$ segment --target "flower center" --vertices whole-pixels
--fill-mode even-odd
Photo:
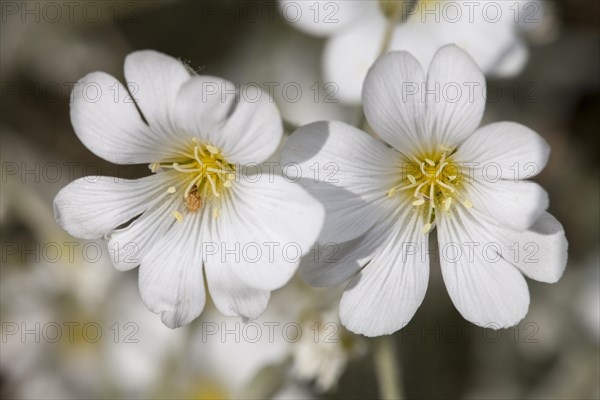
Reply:
[[[413,157],[411,162],[405,164],[400,182],[388,191],[388,198],[399,193],[413,197],[412,204],[418,212],[423,214],[424,220],[423,232],[428,233],[433,228],[436,217],[442,213],[450,214],[452,207],[461,203],[469,209],[473,204],[460,193],[465,181],[465,176],[461,171],[459,165],[451,159],[455,149],[444,146],[440,146],[439,150],[433,154],[429,154]]]
[[[208,202],[221,197],[227,188],[230,188],[235,177],[236,166],[225,160],[220,149],[212,145],[200,142],[194,137],[190,152],[182,152],[183,162],[154,163],[149,166],[153,173],[160,169],[173,169],[185,175],[186,186],[183,194],[187,210],[191,212],[196,212]],[[167,189],[167,192],[173,194],[177,192],[176,187],[172,186]],[[174,217],[179,220],[183,219],[181,213],[174,211]],[[215,219],[219,214],[219,209],[214,207],[213,212]]]

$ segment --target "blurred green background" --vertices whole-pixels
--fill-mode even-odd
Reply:
[[[143,305],[137,292],[137,270],[119,273],[113,269],[102,242],[82,242],[65,234],[54,222],[51,199],[69,180],[94,173],[136,178],[148,174],[146,166],[115,167],[90,153],[78,140],[69,121],[69,96],[72,85],[87,73],[100,69],[123,80],[123,60],[131,50],[155,49],[186,61],[196,71],[242,83],[300,82],[305,96],[295,104],[275,95],[289,134],[294,126],[320,119],[360,120],[359,108],[333,103],[315,102],[309,87],[313,83],[324,84],[320,69],[324,40],[303,34],[282,20],[274,2],[251,2],[262,14],[256,17],[247,2],[160,1],[93,1],[87,18],[80,12],[87,2],[78,2],[72,18],[36,18],[35,9],[49,2],[2,2],[1,47],[1,164],[0,231],[1,235],[0,306],[2,326],[0,361],[0,394],[5,398],[373,398],[379,395],[373,357],[374,342],[325,324],[330,321],[338,326],[336,307],[340,292],[311,289],[299,279],[274,294],[267,313],[256,323],[264,336],[254,344],[238,320],[220,316],[210,304],[197,322],[173,332]],[[550,211],[564,225],[569,243],[569,262],[564,277],[554,286],[530,281],[531,303],[528,317],[515,328],[497,332],[478,328],[463,320],[450,301],[435,263],[424,303],[409,326],[393,336],[400,365],[399,378],[405,398],[518,399],[587,399],[600,397],[600,257],[599,252],[600,2],[593,0],[546,1],[548,13],[544,27],[525,34],[532,54],[524,72],[514,79],[494,81],[505,95],[488,105],[484,121],[512,120],[525,124],[544,136],[552,148],[549,164],[537,180],[550,192]],[[286,336],[282,329],[289,322],[304,329],[300,340]],[[12,3],[35,11],[30,15],[12,15]],[[264,337],[271,322],[279,323],[272,341]],[[323,337],[331,333],[335,343],[324,343]],[[65,3],[55,2],[65,12]]]

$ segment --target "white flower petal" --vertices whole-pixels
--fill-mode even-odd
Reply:
[[[365,80],[362,96],[365,115],[371,127],[382,139],[404,154],[412,154],[426,150],[427,137],[423,135],[423,119],[425,115],[425,104],[422,98],[422,91],[425,80],[425,75],[420,64],[409,52],[392,52],[384,55],[370,68]]]
[[[211,145],[221,148],[225,157],[230,162],[245,163],[258,163],[262,162],[272,155],[280,143],[283,131],[281,117],[273,101],[267,93],[259,89],[255,91],[248,89],[239,93],[234,84],[219,78],[207,76],[198,76],[191,79],[182,86],[177,98],[177,106],[176,115],[178,125],[189,134],[205,140]]]
[[[283,133],[283,128],[281,116],[274,102],[266,92],[262,91],[259,100],[252,102],[244,94],[224,126],[221,133],[232,146],[223,147],[223,151],[227,150],[227,155],[233,161],[241,163],[260,163],[268,159],[280,145]]]
[[[219,133],[235,106],[236,90],[232,83],[221,78],[210,76],[193,76],[180,87],[176,99],[174,114],[175,122],[179,130],[188,135],[190,140],[195,137],[218,147],[222,148],[227,139]]]
[[[489,242],[490,252],[497,248],[497,253],[520,270],[524,274],[528,277],[535,280],[548,283],[553,283],[558,281],[562,275],[566,266],[568,245],[562,225],[549,213],[543,213],[528,231],[516,231],[499,224],[490,217],[473,209],[469,210],[473,215],[487,229],[482,229],[478,234],[482,246]]]
[[[211,228],[205,232],[204,251],[204,257],[207,285],[213,301],[217,309],[226,316],[234,316],[252,319],[256,319],[264,312],[267,307],[271,292],[253,288],[243,283],[234,272],[230,264],[237,261],[232,257],[217,250],[220,246],[233,249],[235,245],[230,242],[231,238],[227,236],[228,230],[223,227],[219,220],[209,216],[210,221],[206,226]]]
[[[186,214],[183,221],[175,223],[165,236],[143,257],[139,272],[139,288],[142,299],[148,308],[155,313],[159,313],[164,324],[171,328],[179,327],[190,322],[200,315],[204,307],[205,301],[205,293],[202,269],[202,219],[201,214]]]
[[[386,243],[382,245],[375,256],[360,273],[355,276],[345,290],[340,303],[340,318],[343,325],[351,331],[368,336],[377,336],[390,334],[404,327],[412,318],[424,299],[429,277],[429,262],[427,253],[423,250],[427,243],[427,235],[422,233],[422,222],[419,216],[407,210],[402,219],[398,220],[396,228],[390,235]]]
[[[149,163],[161,159],[165,153],[165,141],[154,134],[144,122],[124,86],[115,78],[105,73],[95,72],[85,76],[73,87],[70,114],[73,127],[78,137],[87,148],[100,157],[112,162],[122,164]]]
[[[356,128],[343,123],[335,122],[318,122],[301,127],[287,140],[281,155],[281,164],[291,179],[304,178],[298,181],[325,206],[327,220],[319,240],[326,241],[344,242],[356,238],[368,230],[377,219],[387,211],[392,203],[387,197],[387,193],[394,185],[398,177],[403,158],[401,154]]]
[[[524,42],[516,37],[512,43],[498,58],[495,64],[491,69],[489,75],[506,78],[515,76],[521,72],[526,65],[529,58],[529,49]]]
[[[405,51],[411,54],[418,60],[424,70],[428,70],[432,60],[438,49],[443,46],[453,42],[447,40],[447,36],[442,32],[441,23],[422,23],[420,15],[415,14],[404,23],[399,24],[394,30],[390,46],[390,51]]]
[[[366,13],[372,14],[377,12],[377,3],[369,1],[340,1],[324,0],[306,1],[280,0],[278,2],[280,11],[282,15],[293,27],[311,35],[320,36],[325,36],[333,34],[352,26],[365,16]]]
[[[252,288],[244,284],[233,271],[228,262],[221,262],[220,256],[214,257],[208,256],[205,261],[206,277],[210,294],[215,305],[220,312],[227,316],[237,316],[252,319],[256,319],[264,312],[267,307],[270,296],[270,292]],[[215,245],[221,242],[216,241]],[[210,237],[214,239],[215,235]]]
[[[494,179],[497,171],[503,179],[522,180],[530,178],[538,174],[546,165],[550,150],[549,146],[543,138],[532,130],[520,124],[512,122],[498,122],[484,126],[473,133],[458,149],[454,156],[457,162],[462,163],[468,162],[480,170],[484,169],[489,178]]]
[[[314,287],[334,287],[348,280],[370,261],[380,246],[385,243],[385,238],[390,232],[389,225],[380,221],[361,237],[345,242],[327,242],[319,241],[319,247],[312,250],[302,261],[300,268],[303,279]]]
[[[136,267],[140,264],[143,257],[165,234],[176,221],[172,214],[172,212],[180,208],[182,204],[182,194],[170,194],[163,202],[154,206],[125,228],[115,230],[107,234],[105,238],[108,240],[108,248],[113,264],[118,271],[126,271]]]
[[[484,250],[483,246],[473,245],[481,242],[481,232],[486,230],[470,214],[461,211],[449,218],[441,218],[437,227],[441,267],[444,282],[454,305],[464,318],[477,325],[494,329],[504,328],[516,325],[527,314],[529,303],[529,291],[524,278],[518,270],[503,258]]]
[[[400,24],[394,33],[394,39],[391,45],[392,50],[404,50],[409,52],[417,58],[425,68],[429,66],[436,50],[445,45],[454,44],[465,50],[486,74],[493,73],[499,76],[513,75],[519,72],[527,58],[522,59],[523,54],[511,54],[519,47],[520,41],[516,34],[514,2],[502,2],[484,1],[486,10],[482,12],[472,11],[472,4],[457,2],[452,2],[452,6],[439,8],[437,13],[426,12],[434,7],[420,6],[420,11],[412,15],[406,23]],[[492,14],[500,7],[500,18],[496,19]],[[530,14],[521,11],[519,17]],[[437,7],[443,3],[435,3]]]
[[[298,185],[285,181],[282,177],[273,175],[263,175],[259,177],[242,177],[233,184],[230,198],[224,200],[217,220],[220,244],[219,248],[221,260],[228,263],[233,271],[245,285],[261,290],[270,291],[281,287],[289,280],[295,271],[303,255],[307,254],[310,247],[316,240],[323,221],[323,210],[320,204]]]
[[[435,145],[453,146],[461,142],[477,129],[481,121],[485,107],[485,100],[486,86],[485,79],[480,69],[470,56],[465,51],[454,45],[446,45],[438,50],[431,63],[427,78],[426,105],[426,118],[425,133],[435,138]]]
[[[78,179],[72,182],[61,190],[54,199],[54,207],[55,217],[59,225],[73,236],[85,239],[95,239],[100,238],[120,225],[141,214],[147,209],[162,201],[166,194],[165,189],[173,179],[173,175],[169,173],[163,173],[136,180],[126,180],[119,178],[91,176]]]
[[[190,74],[184,65],[178,60],[165,54],[151,50],[144,50],[131,53],[125,59],[124,73],[131,92],[150,127],[154,132],[173,139],[177,138],[177,131],[174,122],[175,101],[177,93],[182,84],[190,78]]]
[[[516,259],[515,265],[527,276],[538,281],[550,283],[555,283],[561,278],[566,266],[568,254],[567,255],[568,244],[563,227],[553,216],[548,213],[544,213],[529,230],[523,233],[515,232],[511,232],[511,237],[514,242],[522,244],[523,254]]]
[[[334,97],[344,103],[360,104],[364,80],[370,67],[377,58],[383,44],[384,32],[386,24],[383,16],[378,13],[367,14],[350,28],[336,35],[328,40],[325,46],[322,61],[325,80],[335,84],[337,90]]]
[[[549,203],[547,192],[537,183],[526,181],[517,181],[499,180],[491,183],[481,179],[467,185],[466,196],[475,208],[487,214],[501,224],[518,231],[523,231],[530,228],[539,218],[547,208]]]

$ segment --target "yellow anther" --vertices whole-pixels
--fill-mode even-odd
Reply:
[[[230,180],[225,181],[223,182],[223,186],[228,188],[232,186],[232,184]]]
[[[427,233],[431,230],[432,226],[431,223],[428,223],[424,225],[422,231],[425,235]]]
[[[213,218],[216,219],[220,216],[220,210],[218,208],[214,208],[213,211]]]
[[[152,163],[149,165],[149,169],[151,170],[151,172],[155,173],[158,167],[158,163],[154,162],[156,163]]]
[[[444,210],[447,211],[449,210],[453,201],[454,200],[450,197],[448,197],[444,202]]]
[[[217,154],[219,153],[219,149],[215,147],[210,145],[206,145],[206,149],[212,154]]]
[[[457,205],[471,208],[472,204],[462,196],[463,187],[466,183],[462,181],[458,165],[451,154],[457,149],[444,144],[438,146],[434,151],[420,155],[416,154],[410,156],[410,161],[402,173],[400,182],[387,193],[388,197],[395,195],[404,195],[403,200],[411,202],[414,207],[413,212],[417,213],[422,219],[423,224],[422,229],[425,234],[430,232],[434,229],[439,218],[451,217],[451,209]]]
[[[167,189],[167,193],[172,194],[176,192],[176,188],[173,186],[172,186]]]
[[[234,180],[236,176],[234,175],[236,174],[228,174],[227,177],[227,179],[231,181],[232,180]]]
[[[183,218],[182,214],[178,211],[176,211],[176,210],[172,212],[173,217],[179,222],[183,222]]]

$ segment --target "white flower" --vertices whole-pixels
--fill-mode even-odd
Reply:
[[[305,333],[293,347],[293,361],[292,374],[302,381],[310,381],[314,380],[316,388],[321,392],[325,392],[335,389],[342,374],[351,358],[364,354],[366,349],[364,342],[345,331],[340,328],[338,315],[336,310],[326,310],[319,313],[318,321],[308,320],[302,325],[302,329]]]
[[[299,261],[293,251],[304,252],[317,236],[322,217],[322,207],[300,187],[272,174],[247,176],[258,169],[245,168],[265,161],[277,148],[282,136],[281,116],[269,97],[263,93],[250,99],[237,93],[233,84],[215,77],[191,75],[182,63],[166,55],[151,50],[131,53],[125,60],[125,76],[135,102],[116,78],[101,72],[90,73],[74,87],[70,118],[78,137],[95,154],[111,162],[122,164],[150,163],[153,175],[137,180],[124,180],[103,176],[78,179],[61,190],[55,199],[55,216],[60,225],[74,236],[89,239],[106,237],[116,269],[127,270],[140,264],[139,285],[142,298],[150,310],[160,314],[164,323],[170,327],[178,327],[191,321],[201,313],[205,303],[203,268],[213,300],[220,311],[229,316],[258,317],[266,307],[271,291],[284,285],[293,274]],[[286,252],[286,246],[295,248]]]
[[[538,23],[542,17],[540,0],[490,1],[492,0],[475,1],[417,0],[412,7],[411,2],[395,1],[386,1],[391,13],[397,10],[396,19],[400,21],[391,32],[388,50],[405,50],[414,55],[424,67],[428,66],[438,48],[447,44],[456,43],[470,53],[485,73],[501,77],[512,76],[520,72],[528,59],[528,50],[519,35],[519,28],[523,26],[530,27]],[[340,90],[335,96],[344,102],[360,103],[362,84],[367,72],[380,53],[384,44],[388,22],[382,10],[382,1],[299,1],[289,0],[280,0],[280,12],[292,25],[310,34],[328,37],[323,56],[322,64],[326,82],[336,82]]]
[[[339,122],[319,122],[302,127],[292,135],[282,153],[282,163],[299,162],[303,170],[316,170],[317,184],[305,179],[305,186],[325,204],[327,218],[319,243],[340,242],[335,256],[322,257],[302,270],[305,279],[316,286],[334,286],[352,278],[341,299],[340,314],[342,323],[352,331],[370,336],[393,333],[409,322],[424,298],[429,276],[427,245],[429,232],[436,226],[443,278],[452,301],[464,318],[478,325],[498,328],[514,325],[526,315],[529,303],[529,292],[522,274],[539,281],[556,282],[565,268],[567,243],[561,224],[545,211],[548,205],[547,194],[538,184],[521,179],[534,175],[545,166],[549,152],[547,143],[532,130],[513,122],[499,122],[477,129],[485,107],[483,75],[472,59],[455,45],[448,45],[437,51],[427,76],[418,61],[407,52],[393,52],[385,55],[372,67],[365,81],[363,100],[366,117],[372,128],[391,148],[358,129]],[[458,87],[463,92],[458,96],[442,89]],[[332,164],[338,172],[332,175]]]

